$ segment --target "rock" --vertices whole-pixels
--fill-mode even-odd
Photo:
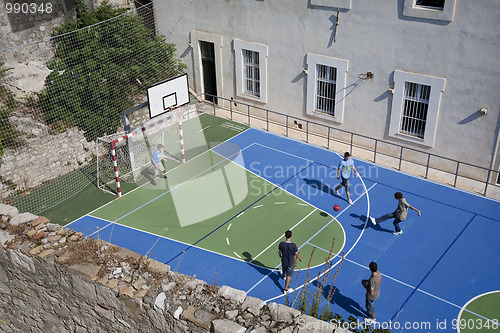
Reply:
[[[171,282],[165,285],[162,285],[162,290],[163,292],[167,292],[176,286],[176,283],[175,282]]]
[[[301,314],[301,312],[297,310],[291,308],[284,305],[272,302],[268,304],[268,305],[272,319],[277,322],[284,322],[288,324],[291,324],[295,318],[299,317]]]
[[[13,234],[12,236],[8,231],[4,230],[0,230],[0,245],[2,245],[14,239],[15,238]]]
[[[164,292],[160,292],[162,293],[158,294],[156,298],[155,297],[154,309],[159,312],[162,313],[164,310],[165,312],[165,302],[166,296]]]
[[[229,320],[233,320],[237,317],[239,312],[237,311],[239,310],[230,310],[225,312],[225,318]]]
[[[18,214],[19,213],[17,208],[16,207],[3,204],[0,204],[0,216],[6,216],[10,218],[11,218]]]
[[[30,213],[20,213],[22,214],[18,214],[11,218],[9,222],[12,225],[17,226],[17,225],[30,222],[38,218],[38,216]]]
[[[183,311],[182,307],[179,306],[175,311],[173,314],[173,317],[178,320]]]
[[[155,260],[149,258],[147,261],[148,269],[151,272],[161,274],[165,274],[169,272],[170,270],[170,266],[167,265],[159,262]]]
[[[243,303],[246,297],[246,292],[232,288],[228,286],[222,286],[219,290],[218,292],[218,296],[220,296],[230,300],[234,303]]]
[[[212,321],[210,331],[212,333],[245,333],[246,329],[240,325],[232,321],[230,321],[226,319],[219,319]]]
[[[86,277],[92,280],[95,280],[99,272],[101,267],[97,265],[88,263],[86,264],[75,264],[68,267],[68,270]]]
[[[211,326],[211,321],[216,318],[215,317],[215,316],[209,313],[204,310],[200,309],[197,310],[194,306],[190,306],[181,314],[181,319],[191,322],[199,327],[209,330]]]
[[[36,272],[35,266],[32,258],[17,251],[13,251],[9,250],[8,252],[10,257],[11,262],[15,265],[31,272],[34,273]]]
[[[48,223],[49,223],[49,221],[46,217],[40,216],[32,221],[31,222],[31,226],[34,228],[38,226],[39,225],[44,225]]]
[[[300,328],[298,332],[303,333],[333,333],[331,332],[340,333],[345,333],[350,332],[341,328],[337,328],[337,326],[328,322],[324,321],[306,315],[302,315],[297,318],[296,322],[296,326]]]
[[[43,258],[44,258],[52,254],[56,250],[52,249],[47,249],[38,254],[38,257]]]
[[[207,284],[206,282],[198,279],[194,279],[186,283],[185,286],[189,289],[195,289],[199,286],[201,285],[204,286]]]

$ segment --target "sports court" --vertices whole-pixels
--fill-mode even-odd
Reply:
[[[331,290],[336,290],[330,301],[330,310],[346,319],[351,315],[362,321],[364,317],[364,291],[360,281],[369,277],[368,263],[375,260],[383,277],[380,298],[375,302],[377,319],[381,323],[398,322],[392,332],[458,332],[479,332],[497,332],[500,318],[500,290],[498,257],[500,252],[500,203],[492,200],[391,170],[353,158],[360,177],[351,177],[351,196],[354,204],[349,206],[342,189],[339,198],[332,193],[337,184],[336,173],[341,154],[252,128],[219,117],[203,114],[185,122],[186,164],[167,162],[166,179],[156,179],[156,185],[146,179],[134,190],[67,225],[85,235],[105,240],[168,264],[175,270],[220,285],[230,285],[262,300],[295,305],[303,288],[309,288],[309,295],[314,293],[319,281],[323,281],[323,296],[319,307],[324,308]],[[277,247],[287,229],[293,230],[292,241],[296,243],[304,262],[297,264],[291,287],[297,290],[286,298],[283,294],[284,280],[279,277],[280,259],[277,254]],[[392,195],[400,190],[411,205],[421,210],[422,218],[410,210],[406,221],[401,224],[404,234],[394,237],[391,219],[375,227],[368,221],[367,216],[379,216],[395,210],[397,202]],[[333,285],[332,278],[341,261],[342,251],[346,255]],[[310,261],[309,278],[306,273],[309,260],[314,248],[314,255]],[[332,208],[336,203],[342,208],[337,213]],[[472,319],[474,330],[466,329]],[[327,257],[333,258],[325,267]]]

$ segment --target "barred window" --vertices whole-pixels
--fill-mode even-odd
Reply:
[[[244,77],[245,81],[244,92],[248,94],[256,96],[260,96],[260,76],[259,57],[259,53],[254,51],[248,50],[242,50],[243,54],[244,68]]]
[[[405,85],[404,101],[403,114],[401,120],[400,133],[403,133],[423,139],[425,132],[431,87],[427,85],[419,84],[411,82],[406,82]]]
[[[315,110],[326,113],[330,115],[335,116],[335,95],[336,89],[337,69],[326,65],[316,64],[316,83],[317,87],[316,92],[316,101]]]

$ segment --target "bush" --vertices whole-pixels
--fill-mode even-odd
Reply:
[[[0,84],[0,156],[4,156],[4,148],[13,147],[20,143],[19,140],[19,132],[15,130],[9,122],[9,117],[12,112],[17,108],[19,104],[14,95],[11,91],[2,84]],[[6,76],[6,72],[11,68],[0,68],[0,79],[2,79]]]
[[[78,126],[91,139],[107,134],[114,133],[120,124],[121,112],[135,104],[134,98],[145,93],[147,88],[153,84],[182,73],[185,67],[179,60],[174,57],[175,45],[166,42],[164,36],[153,36],[150,30],[143,25],[142,18],[132,13],[125,13],[125,9],[115,9],[106,1],[92,12],[88,10],[84,2],[79,0],[77,4],[77,19],[65,23],[53,29],[53,37],[52,42],[55,48],[55,55],[46,65],[52,71],[46,79],[45,88],[38,94],[39,102],[48,123],[56,130],[61,131],[70,126]]]

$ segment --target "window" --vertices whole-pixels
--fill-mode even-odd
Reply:
[[[422,18],[433,20],[445,21],[449,22],[453,21],[456,0],[404,0],[403,11],[403,16],[411,17]]]
[[[317,88],[316,95],[316,106],[315,110],[321,112],[329,114],[333,116],[335,115],[335,104],[336,68],[323,65],[317,64],[316,72],[317,76],[317,80],[316,84]]]
[[[235,38],[233,45],[235,56],[236,96],[256,101],[263,103],[267,103],[267,66],[268,46],[263,44],[248,42],[236,39]]]
[[[320,118],[341,123],[343,122],[346,75],[348,67],[348,62],[347,60],[307,53],[306,60],[308,69],[307,78],[306,109],[306,114]]]
[[[445,0],[416,0],[416,5],[419,6],[426,7],[432,9],[444,10],[444,6]]]
[[[400,133],[411,135],[423,139],[425,131],[431,86],[423,85],[411,82],[405,82],[405,98],[400,128]]]
[[[389,136],[431,147],[434,145],[441,95],[444,90],[445,84],[445,79],[396,70],[394,73],[394,91],[389,128]]]
[[[256,52],[248,50],[242,50],[243,54],[244,68],[245,73],[244,74],[244,78],[246,82],[245,87],[245,93],[259,97],[260,95],[260,77],[259,58],[259,54]]]

